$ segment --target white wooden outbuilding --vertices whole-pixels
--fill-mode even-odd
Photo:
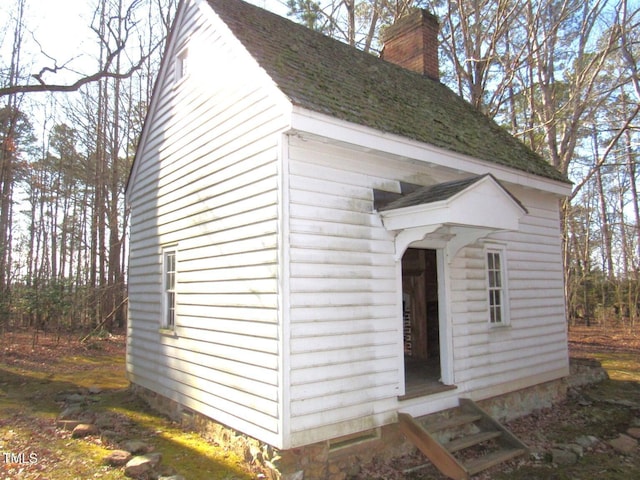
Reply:
[[[419,416],[457,405],[459,397],[484,399],[567,376],[568,365],[559,210],[560,199],[569,192],[569,183],[544,161],[441,84],[433,71],[415,73],[399,66],[392,47],[385,48],[383,61],[239,0],[181,0],[127,187],[127,200],[131,208],[127,373],[132,382],[279,449],[291,449],[396,422],[400,411]],[[404,28],[422,33],[424,14]],[[390,43],[404,34],[400,26],[389,33]]]

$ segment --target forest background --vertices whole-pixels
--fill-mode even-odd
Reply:
[[[70,18],[86,22],[73,48],[60,52],[33,22],[38,0],[19,0],[0,4],[0,152],[0,330],[26,327],[59,331],[102,327],[106,332],[125,327],[127,295],[128,213],[124,200],[124,190],[178,0],[132,0],[48,1]],[[636,0],[263,0],[253,2],[377,56],[384,29],[413,7],[428,8],[440,18],[441,81],[536,151],[574,183],[571,195],[562,204],[562,225],[567,305],[570,322],[636,324],[640,316],[640,209],[638,201],[638,163],[640,147],[640,2]],[[48,25],[63,36],[67,24]]]

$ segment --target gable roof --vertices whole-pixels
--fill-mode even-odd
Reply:
[[[552,179],[567,182],[566,178],[534,152],[441,83],[392,64],[277,15],[239,0],[207,0],[210,6],[294,105],[346,121],[405,137],[476,158]]]
[[[402,231],[400,241],[421,239],[430,234],[438,232],[442,233],[443,228],[452,234],[451,229],[464,229],[469,233],[473,232],[472,236],[462,235],[454,243],[467,242],[469,238],[478,239],[493,231],[518,230],[520,218],[529,212],[493,175],[487,174],[462,180],[448,182],[421,188],[398,199],[378,210],[385,228],[391,231]],[[404,252],[403,247],[396,252]]]
[[[421,187],[405,195],[401,195],[397,198],[383,206],[379,207],[377,211],[385,211],[444,201],[448,200],[473,185],[488,177],[525,212],[527,211],[520,201],[515,197],[491,174],[484,174],[463,179],[446,182],[428,186]]]
[[[447,200],[476,182],[484,176],[479,175],[473,177],[441,183],[433,185],[421,187],[408,194],[398,196],[400,197],[377,209],[380,211],[390,210]]]

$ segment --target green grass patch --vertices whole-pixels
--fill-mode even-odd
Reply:
[[[133,396],[127,391],[112,394],[101,408],[113,413],[128,418],[134,425],[131,430],[136,432],[136,437],[152,443],[163,456],[163,463],[174,466],[180,473],[189,479],[233,479],[238,480],[255,478],[247,470],[242,459],[233,453],[214,446],[197,433],[186,431],[178,425],[151,410],[145,403],[138,398]]]
[[[8,461],[0,456],[0,479],[8,478],[62,480],[94,478],[112,480],[125,480],[124,469],[105,466],[104,459],[110,451],[129,439],[141,439],[162,454],[162,464],[191,480],[248,480],[256,477],[242,459],[208,442],[196,433],[186,431],[165,417],[156,413],[129,391],[125,373],[124,354],[109,354],[98,349],[88,349],[80,354],[52,355],[45,360],[27,349],[14,348],[0,357],[0,451],[12,454]],[[93,385],[103,389],[101,394],[92,396],[85,408],[97,415],[113,416],[113,432],[109,439],[104,435],[79,439],[71,439],[71,432],[56,428],[56,420],[62,409],[61,394],[85,390]]]
[[[600,361],[602,365],[607,371],[612,380],[640,382],[640,352],[630,353],[608,352],[594,353],[594,358]]]

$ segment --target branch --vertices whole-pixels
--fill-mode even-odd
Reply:
[[[578,183],[569,197],[566,202],[570,202],[579,192],[584,185],[588,182],[598,169],[604,165],[608,156],[624,132],[630,127],[631,123],[640,112],[640,105],[637,105],[633,112],[618,131],[612,140],[609,142],[605,151],[601,157],[594,166],[582,180]]]
[[[124,79],[128,78],[136,71],[140,69],[148,57],[148,54],[140,59],[138,63],[134,65],[126,72],[111,72],[104,68],[93,74],[81,78],[71,84],[66,85],[62,84],[47,84],[42,81],[39,74],[33,75],[41,83],[37,84],[21,85],[17,85],[0,88],[0,98],[5,96],[23,93],[61,92],[71,92],[76,91],[84,85],[98,81],[104,78]]]
[[[106,37],[93,27],[91,28],[98,36],[100,42],[105,48],[107,54],[103,64],[97,72],[82,77],[70,84],[47,84],[43,78],[44,73],[56,73],[62,70],[67,70],[67,63],[59,67],[54,58],[54,67],[43,67],[39,72],[31,75],[39,84],[13,85],[0,88],[0,98],[12,95],[26,93],[61,92],[71,92],[79,90],[84,85],[107,78],[120,79],[129,78],[135,72],[140,69],[162,43],[161,41],[156,43],[150,51],[140,57],[137,63],[133,65],[125,72],[111,72],[111,67],[115,60],[124,52],[131,32],[138,22],[133,20],[133,12],[141,0],[134,0],[128,8],[124,17],[109,17],[107,24],[109,33]],[[114,31],[111,23],[116,20],[125,21],[124,31]],[[116,44],[114,49],[109,48],[109,38],[115,39]],[[42,53],[49,58],[52,58],[43,51],[40,47]]]

